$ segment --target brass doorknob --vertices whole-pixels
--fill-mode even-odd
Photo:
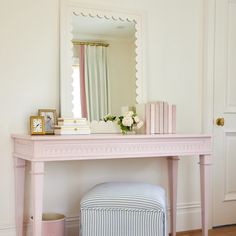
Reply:
[[[220,126],[224,126],[224,118],[217,118],[216,121],[216,125]]]

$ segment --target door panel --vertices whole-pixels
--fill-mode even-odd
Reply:
[[[216,0],[215,36],[215,68],[214,73],[215,77],[214,82],[214,116],[215,120],[219,117],[223,117],[225,121],[224,126],[214,126],[214,166],[213,219],[213,225],[216,226],[236,223],[236,0]]]
[[[227,86],[226,101],[226,107],[228,112],[236,112],[236,91],[235,93],[236,87],[236,37],[236,1],[234,0],[235,1],[230,0],[228,4],[228,37],[226,42],[228,43],[228,59],[227,57],[228,63]]]
[[[225,132],[225,157],[225,162],[224,164],[226,177],[225,180],[225,184],[224,201],[229,201],[236,200],[236,169],[235,171],[236,163],[235,157],[236,149],[236,132]]]

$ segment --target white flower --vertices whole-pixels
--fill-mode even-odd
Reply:
[[[143,121],[139,121],[137,124],[137,129],[139,129],[143,126],[144,122]]]
[[[125,116],[128,117],[126,116],[131,117],[135,114],[134,113],[133,111],[130,111],[126,112]]]
[[[131,127],[133,123],[133,121],[132,117],[128,116],[125,116],[122,121],[122,124],[125,126]]]
[[[138,116],[135,116],[134,119],[135,122],[138,123],[140,122],[140,120]]]

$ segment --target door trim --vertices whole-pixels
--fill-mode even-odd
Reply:
[[[215,65],[214,61],[215,53],[215,18],[216,0],[208,0],[204,1],[203,0],[204,8],[203,34],[203,86],[202,109],[202,132],[213,135],[214,123],[214,71]],[[212,170],[211,178],[211,182],[210,187],[211,185],[210,198],[211,200],[209,206],[209,228],[213,227],[213,187],[213,175],[214,171]],[[214,149],[214,139],[213,141],[213,151]]]
[[[204,28],[203,32],[204,36],[203,55],[204,55],[203,62],[203,97],[202,106],[203,110],[202,117],[202,131],[205,133],[213,134],[214,122],[213,123],[214,113],[214,64],[215,48],[214,50],[215,44],[215,10],[216,0],[208,0],[204,2]]]

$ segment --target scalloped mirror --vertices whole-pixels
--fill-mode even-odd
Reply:
[[[145,102],[145,82],[143,77],[144,73],[143,46],[142,17],[139,15],[121,12],[114,9],[103,9],[92,6],[82,6],[79,4],[64,2],[61,7],[61,19],[60,58],[60,113],[62,117],[87,117],[89,121],[100,120],[108,113],[116,115],[121,115],[121,106],[131,106],[137,103]]]

